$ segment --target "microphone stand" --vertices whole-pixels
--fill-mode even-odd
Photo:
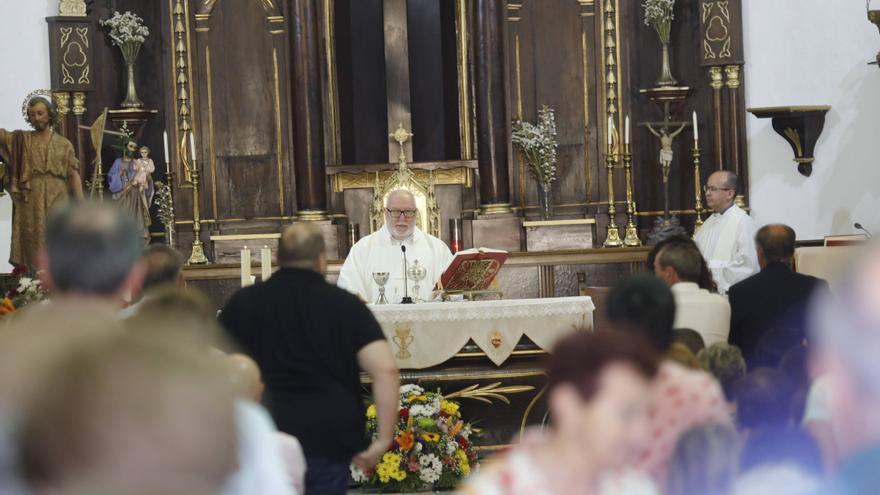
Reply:
[[[414,302],[411,297],[408,296],[408,280],[407,276],[408,266],[406,258],[406,247],[403,245],[401,245],[401,250],[403,254],[404,266],[403,277],[404,275],[404,296],[401,301],[401,304],[413,304]]]
[[[855,228],[867,234],[867,238],[869,239],[873,237],[870,231],[863,227],[859,222],[855,222],[854,225]]]

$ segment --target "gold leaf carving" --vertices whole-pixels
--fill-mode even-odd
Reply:
[[[70,73],[66,66],[62,65],[61,68],[63,78],[62,81],[63,84],[73,84],[75,81],[73,77]]]
[[[725,21],[719,16],[713,16],[710,20],[708,25],[706,28],[705,37],[708,41],[715,42],[719,42],[724,40],[729,37],[729,32]]]
[[[704,40],[703,42],[704,48],[704,58],[708,60],[709,59],[713,59],[717,58],[715,53],[712,49],[711,45],[708,41]]]
[[[465,398],[472,399],[491,404],[493,399],[509,404],[511,403],[505,394],[510,394],[526,392],[534,390],[534,387],[529,385],[518,385],[501,387],[501,381],[480,387],[477,383],[456,392],[444,396],[448,399],[457,398]]]
[[[730,17],[728,5],[729,5],[729,1],[718,1],[717,4],[722,13],[728,22],[730,21]]]
[[[81,28],[76,28],[76,33],[79,37],[82,43],[85,47],[89,47],[89,40],[88,36],[89,28],[85,27]]]
[[[702,4],[702,22],[705,24],[710,15],[712,11],[714,6],[714,2],[706,2]]]
[[[783,132],[784,134],[796,148],[796,153],[798,158],[803,158],[803,150],[799,133],[795,129],[791,128],[786,128]]]
[[[89,76],[90,74],[90,66],[86,65],[83,70],[78,80],[78,84],[89,84],[90,82]]]
[[[410,328],[402,327],[397,327],[395,330],[395,336],[391,339],[398,347],[398,352],[394,355],[399,359],[408,359],[412,357],[408,349],[414,340],[412,333]]]
[[[731,44],[731,39],[728,37],[725,41],[723,45],[721,50],[720,55],[723,58],[727,58],[731,56],[730,48]]]
[[[72,32],[72,28],[69,27],[65,28],[63,26],[60,30],[61,35],[60,46],[63,48],[66,44]]]

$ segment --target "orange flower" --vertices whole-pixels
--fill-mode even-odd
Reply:
[[[463,423],[460,419],[449,432],[450,436],[454,437],[462,428],[463,427]]]
[[[414,437],[412,431],[405,431],[400,434],[396,439],[396,441],[400,447],[401,451],[408,451],[413,447],[414,443]]]
[[[12,301],[8,297],[4,297],[0,302],[0,315],[4,315],[9,314],[17,310],[16,309]]]

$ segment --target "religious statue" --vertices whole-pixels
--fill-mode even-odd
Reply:
[[[58,124],[59,114],[49,95],[29,96],[24,105],[23,112],[34,131],[8,131],[0,128],[0,154],[9,167],[3,182],[5,189],[9,191],[13,202],[12,231],[10,261],[14,266],[37,267],[37,255],[45,243],[47,218],[52,208],[67,201],[70,196],[81,199],[83,195],[79,164],[70,140],[54,132],[53,127]]]
[[[149,227],[151,223],[149,207],[152,200],[153,186],[151,174],[155,169],[153,161],[149,156],[149,147],[143,146],[138,149],[135,141],[127,140],[122,157],[116,159],[108,173],[109,187],[114,199],[118,199],[120,207],[129,212],[142,234],[145,244],[149,242]],[[139,158],[135,158],[137,152],[141,154]]]
[[[673,158],[673,153],[672,144],[675,137],[686,127],[686,123],[682,123],[672,134],[668,134],[668,128],[665,124],[658,133],[650,123],[645,124],[650,132],[659,139],[661,143],[661,147],[659,155],[659,162],[662,168],[664,181],[668,180],[669,172]]]

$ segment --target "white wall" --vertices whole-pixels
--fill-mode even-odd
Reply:
[[[772,129],[770,119],[758,119],[748,113],[747,122],[750,169],[750,205],[757,223],[784,222],[795,228],[799,239],[816,239],[830,233],[852,233],[855,221],[880,234],[880,76],[880,67],[867,65],[880,49],[880,33],[867,19],[864,0],[744,0],[746,107],[793,105],[831,105],[822,134],[817,143],[812,177],[804,177],[797,172],[790,146]],[[873,8],[880,8],[880,2],[875,1]]]
[[[58,0],[0,0],[0,57],[5,71],[0,77],[0,127],[8,130],[28,128],[21,114],[21,105],[26,95],[35,89],[46,89],[50,87],[50,76],[48,56],[48,29],[44,18],[58,13]],[[11,268],[8,263],[10,245],[12,208],[9,196],[0,197],[0,272],[9,272]]]

